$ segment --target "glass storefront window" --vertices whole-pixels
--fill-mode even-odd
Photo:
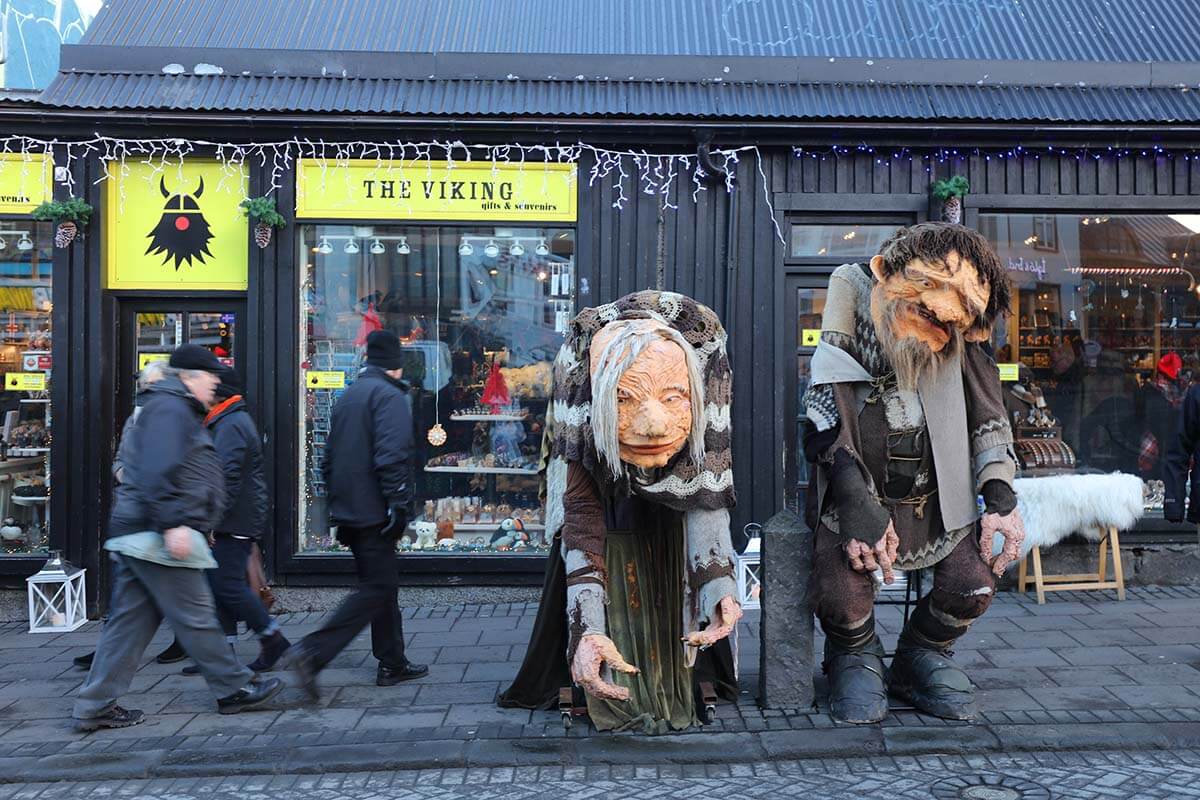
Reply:
[[[308,377],[320,372],[325,382],[351,384],[362,364],[366,334],[381,327],[399,335],[406,355],[405,379],[412,384],[417,515],[400,545],[405,553],[543,553],[544,511],[539,498],[540,447],[550,393],[552,363],[574,311],[575,245],[573,230],[548,228],[370,225],[307,225],[302,228],[301,353],[302,433],[300,554],[342,550],[329,523],[321,467],[332,407],[344,388],[316,388]],[[440,423],[448,439],[438,447],[429,442],[428,432]]]
[[[4,331],[0,343],[0,371],[7,376],[0,400],[0,553],[6,555],[47,553],[50,425],[49,384],[51,372],[51,281],[53,258],[53,226],[24,219],[0,219],[0,312]]]
[[[1146,484],[1149,506],[1160,506],[1165,453],[1183,394],[1193,380],[1200,380],[1200,302],[1196,277],[1200,270],[1200,215],[1036,214],[983,214],[978,227],[993,243],[1016,289],[1011,320],[993,333],[998,362],[1019,363],[1020,380],[1005,386],[1020,458],[1023,439],[1044,428],[1048,437],[1058,436],[1074,452],[1076,470],[1122,471],[1140,476]],[[1040,395],[1050,418],[1028,415]]]
[[[878,254],[880,246],[898,228],[896,224],[821,223],[817,224],[793,223],[791,227],[790,258],[821,259],[835,264],[865,261]]]

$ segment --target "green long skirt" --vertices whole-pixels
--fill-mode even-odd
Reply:
[[[611,671],[610,680],[631,690],[628,701],[610,701],[587,696],[590,720],[598,730],[638,730],[648,734],[667,733],[700,724],[696,714],[692,669],[687,666],[683,642],[684,564],[684,535],[679,522],[627,535],[610,533],[605,540],[607,568],[609,572],[607,618],[608,634],[625,660],[642,671],[634,676]]]

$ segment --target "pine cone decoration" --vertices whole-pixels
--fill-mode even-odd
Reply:
[[[255,242],[260,249],[265,249],[270,243],[272,236],[272,227],[264,223],[259,223],[254,226],[254,238]]]
[[[962,198],[958,197],[951,197],[944,201],[942,211],[942,220],[949,223],[958,224],[962,224],[963,209]]]
[[[56,247],[61,248],[66,248],[76,238],[78,231],[77,225],[71,221],[63,221],[57,225],[54,241]]]

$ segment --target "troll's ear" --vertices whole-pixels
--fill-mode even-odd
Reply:
[[[869,263],[870,269],[877,282],[882,282],[885,276],[884,271],[884,258],[880,255],[876,255],[871,258]]]

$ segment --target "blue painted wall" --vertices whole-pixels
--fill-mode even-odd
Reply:
[[[0,85],[5,89],[18,89],[29,90],[45,88],[54,77],[59,63],[59,48],[61,44],[78,42],[102,4],[102,0],[0,0],[0,11],[2,22],[4,63],[0,67]]]

